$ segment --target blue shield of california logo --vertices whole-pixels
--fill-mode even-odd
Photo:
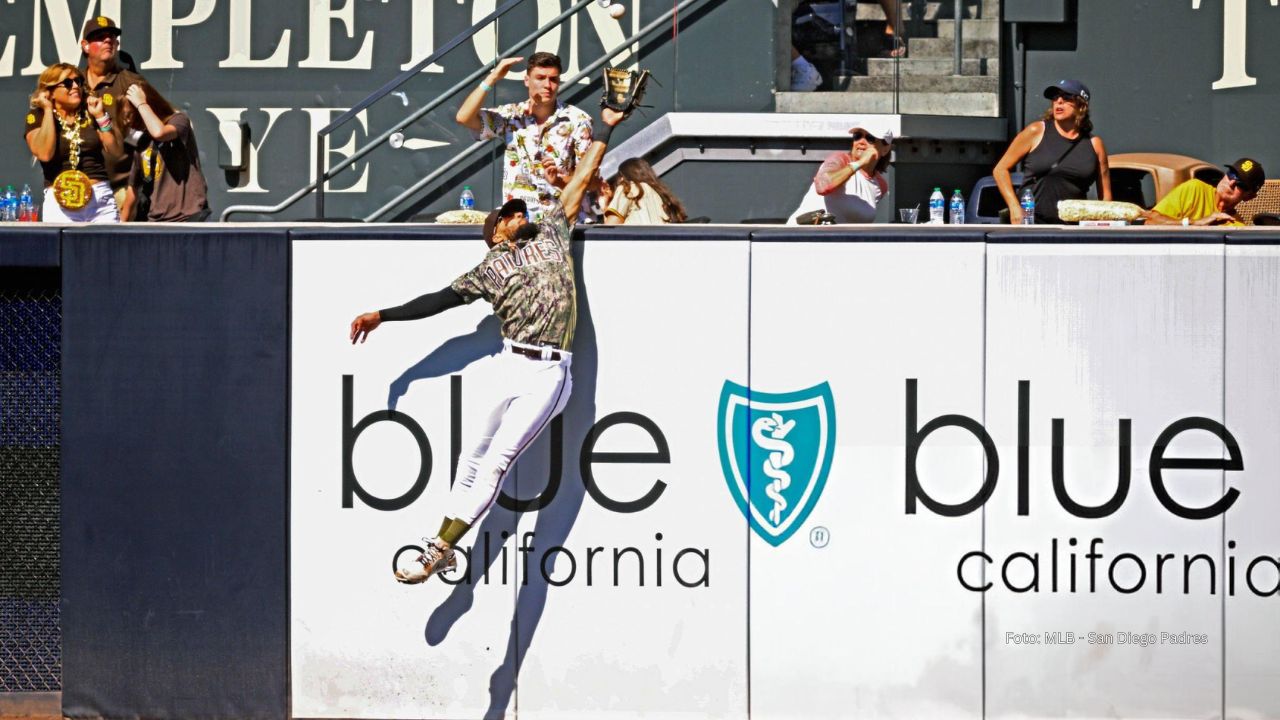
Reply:
[[[757,534],[775,547],[780,545],[799,529],[815,506],[823,491],[834,453],[836,426],[833,397],[828,383],[791,393],[762,393],[726,380],[723,386],[719,404],[717,434],[722,469],[731,494]]]

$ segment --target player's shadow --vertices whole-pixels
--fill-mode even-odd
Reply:
[[[404,396],[413,382],[419,380],[446,376],[460,371],[468,365],[483,357],[497,353],[503,348],[499,319],[490,313],[480,321],[473,332],[447,340],[417,363],[407,369],[389,385],[387,404],[389,410],[395,410],[400,398]]]
[[[573,346],[572,393],[565,411],[522,457],[504,483],[502,492],[520,502],[541,498],[543,506],[537,509],[527,575],[520,576],[521,552],[509,552],[513,559],[509,582],[517,583],[515,606],[502,664],[491,674],[489,691],[491,700],[484,718],[502,718],[508,710],[523,661],[536,633],[548,599],[548,577],[558,577],[555,564],[564,554],[558,552],[546,561],[545,576],[542,561],[544,549],[563,545],[578,517],[586,491],[576,463],[577,451],[596,418],[597,345],[585,280],[584,261],[586,243],[577,242],[573,252],[577,276],[578,321]],[[487,570],[495,590],[500,589],[503,570],[492,567],[500,558],[504,534],[515,529],[522,513],[496,504],[472,533],[473,557],[468,572],[473,582],[456,584],[447,599],[433,611],[426,624],[425,637],[430,646],[442,643],[458,620],[472,607],[475,590]],[[480,548],[487,533],[492,551],[487,558]],[[521,537],[511,540],[513,547],[521,547]]]

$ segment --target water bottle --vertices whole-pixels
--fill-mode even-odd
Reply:
[[[944,224],[945,220],[944,215],[945,199],[941,191],[940,187],[935,187],[929,199],[929,211],[930,213],[929,224]]]
[[[1023,190],[1020,201],[1021,207],[1023,211],[1023,217],[1022,224],[1027,225],[1031,225],[1035,223],[1035,199],[1031,188],[1028,187]]]
[[[950,224],[965,224],[965,201],[960,189],[956,188],[950,199],[949,207],[950,211]]]
[[[460,196],[459,205],[460,209],[465,210],[475,210],[475,198],[470,186],[465,186]]]
[[[22,222],[35,222],[36,220],[33,202],[29,184],[24,184],[18,203],[18,220]]]
[[[17,218],[17,198],[12,185],[8,185],[5,190],[3,196],[0,200],[3,210],[0,214],[0,220],[9,221],[15,221]]]

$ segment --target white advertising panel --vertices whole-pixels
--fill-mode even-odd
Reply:
[[[514,606],[514,584],[500,582],[498,573],[460,604],[442,581],[419,586],[400,585],[391,575],[397,549],[436,534],[449,480],[452,388],[449,376],[499,343],[497,330],[484,322],[490,308],[479,302],[420,322],[386,323],[359,346],[348,341],[349,323],[359,313],[396,305],[443,287],[479,260],[476,242],[376,242],[305,241],[293,243],[291,447],[291,603],[292,711],[296,717],[480,718],[489,706],[489,676],[503,664]],[[352,488],[349,508],[343,498],[353,481],[363,493],[404,506],[394,510],[376,510]],[[431,463],[426,469],[416,429],[429,447]],[[492,536],[515,530],[509,513],[506,527],[493,528]],[[425,489],[415,489],[423,469],[430,471]],[[343,467],[349,461],[353,477],[345,483]],[[397,419],[377,419],[392,407]],[[453,350],[436,352],[448,340]]]
[[[747,710],[745,521],[723,489],[712,431],[723,379],[745,373],[747,354],[748,251],[746,242],[587,242],[582,248],[579,334],[575,341],[575,398],[567,412],[564,498],[576,513],[554,507],[521,517],[518,534],[564,526],[581,575],[592,547],[604,548],[594,559],[594,585],[579,581],[548,589],[543,599],[526,601],[525,594],[536,597],[542,580],[531,565],[529,584],[520,588],[518,636],[530,647],[519,675],[518,716],[529,719],[663,717],[744,718]],[[597,455],[590,467],[592,489],[583,499],[582,452]],[[611,461],[629,452],[652,456],[629,465]],[[559,561],[550,578],[563,581],[567,571]],[[545,605],[536,624],[525,608]],[[583,442],[592,422],[598,430],[593,444]],[[634,505],[635,509],[605,507],[609,503]]]
[[[812,243],[772,242],[752,246],[751,374],[737,381],[751,390],[722,420],[723,445],[734,448],[754,517],[751,547],[751,677],[753,718],[980,718],[982,711],[981,597],[960,587],[954,578],[955,548],[982,548],[980,512],[961,518],[940,517],[922,508],[912,515],[904,512],[908,407],[914,403],[921,428],[934,417],[957,412],[982,421],[983,244],[979,243]],[[923,484],[938,497],[972,494],[982,482],[982,453],[974,436],[944,429],[923,438],[913,464]]]
[[[1229,474],[1227,486],[1240,492],[1238,501],[1225,516],[1228,564],[1234,558],[1234,593],[1228,588],[1225,613],[1225,710],[1228,718],[1280,718],[1280,653],[1276,652],[1275,639],[1280,636],[1280,615],[1276,608],[1276,596],[1280,591],[1280,524],[1275,521],[1280,504],[1280,410],[1280,375],[1277,371],[1280,347],[1280,246],[1226,246],[1226,421],[1242,447],[1243,470]]]
[[[468,552],[458,571],[412,587],[393,582],[391,567],[438,530],[460,428],[477,421],[477,399],[495,379],[478,360],[501,346],[488,304],[478,303],[421,321],[386,324],[358,347],[347,340],[352,317],[442,288],[479,258],[475,241],[297,241],[293,248],[291,559],[292,714],[304,718],[656,717],[789,718],[1216,718],[1280,717],[1280,663],[1270,641],[1280,630],[1273,604],[1279,588],[1279,435],[1280,249],[1214,244],[1062,244],[609,240],[603,232],[575,247],[580,283],[571,401],[509,474],[500,503],[461,543]]]
[[[1178,513],[1212,506],[1222,497],[1224,442],[1206,427],[1223,427],[1223,274],[1222,245],[992,245],[988,247],[987,308],[987,423],[998,450],[1001,473],[986,512],[986,558],[975,558],[963,568],[972,583],[992,583],[986,594],[986,705],[988,717],[1217,717],[1221,710],[1222,515],[1191,519]],[[1217,458],[1217,469],[1154,468],[1172,458]]]
[[[394,305],[442,287],[479,258],[473,242],[295,242],[294,247],[293,327],[292,608],[293,715],[300,717],[457,718],[502,717],[627,717],[663,714],[743,718],[746,713],[746,524],[722,486],[712,430],[722,382],[745,373],[747,353],[747,242],[743,242],[591,243],[579,247],[579,316],[573,362],[574,391],[566,411],[530,448],[503,485],[513,502],[541,500],[543,507],[519,514],[497,506],[461,543],[474,544],[469,565],[420,586],[399,585],[391,576],[395,550],[436,533],[449,480],[453,418],[473,423],[468,395],[484,391],[484,369],[469,364],[501,342],[483,301],[422,321],[384,324],[360,347],[347,342],[347,325],[357,313]],[[433,459],[425,492],[405,506],[377,510],[358,495],[344,508],[343,454],[363,491],[383,502],[411,493],[424,453],[407,423],[420,427]],[[346,386],[352,387],[349,413],[342,403]],[[697,289],[696,305],[680,288]],[[378,415],[392,404],[400,416]]]

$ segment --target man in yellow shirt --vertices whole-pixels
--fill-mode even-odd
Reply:
[[[1146,224],[1218,225],[1243,226],[1235,212],[1238,204],[1254,198],[1266,179],[1262,166],[1254,159],[1242,158],[1227,166],[1227,172],[1215,187],[1197,179],[1188,180],[1175,188],[1150,210],[1146,212]]]

